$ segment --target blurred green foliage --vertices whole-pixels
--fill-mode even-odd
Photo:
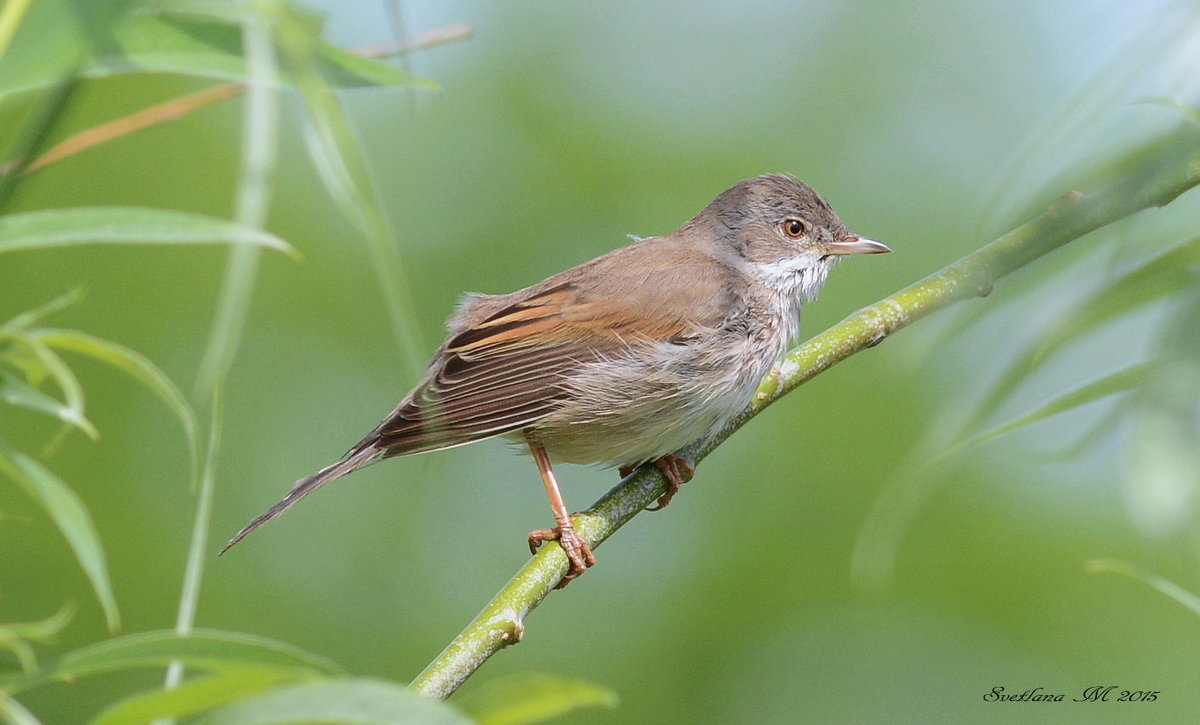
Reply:
[[[735,180],[767,171],[791,171],[822,190],[853,230],[888,243],[896,255],[836,269],[820,300],[805,309],[807,334],[964,255],[1094,175],[1116,153],[1175,126],[1198,90],[1187,62],[1199,25],[1191,2],[1083,5],[829,2],[809,3],[405,3],[400,14],[409,32],[468,19],[473,38],[410,56],[403,66],[437,81],[441,90],[360,88],[339,93],[366,165],[342,199],[309,157],[315,86],[286,93],[268,231],[304,254],[263,256],[244,335],[225,390],[212,533],[198,624],[268,639],[329,659],[356,676],[405,682],[421,669],[526,558],[524,534],[549,517],[533,466],[497,441],[376,466],[321,492],[217,561],[216,544],[375,424],[410,387],[462,291],[508,292],[626,242],[623,235],[668,233]],[[710,457],[668,512],[638,518],[599,551],[600,566],[538,609],[520,646],[504,650],[464,687],[464,699],[505,675],[542,671],[600,684],[620,695],[618,709],[572,712],[569,722],[1187,721],[1197,717],[1196,615],[1147,585],[1085,570],[1088,560],[1118,559],[1197,592],[1196,261],[1177,250],[1192,249],[1200,206],[1194,194],[1081,239],[1000,286],[992,297],[940,315],[829,371],[770,409]],[[99,441],[71,433],[45,456],[62,423],[37,411],[0,406],[0,436],[77,492],[103,546],[123,634],[163,630],[174,622],[195,505],[188,438],[149,390],[86,356],[71,356]],[[0,319],[8,320],[77,288],[84,296],[50,321],[141,353],[188,391],[203,360],[227,254],[219,247],[77,246],[0,255]],[[241,101],[231,100],[116,140],[36,171],[13,185],[6,214],[68,207],[139,206],[231,219],[240,163]],[[70,602],[74,618],[18,631],[10,672],[34,652],[39,663],[108,640],[105,615],[72,547],[37,502],[6,479],[0,482],[0,622],[41,622]],[[49,67],[51,79],[88,62],[128,3],[37,2],[0,62],[0,92]],[[212,83],[163,69],[90,78],[73,87],[44,145]],[[115,698],[162,683],[161,670],[114,672],[21,692],[20,704],[46,723],[87,722]],[[942,459],[963,438],[1014,419],[1089,383],[1147,360],[1163,366],[1153,385],[1098,399]],[[382,6],[329,4],[325,40],[349,49],[389,38],[396,26]],[[569,466],[560,472],[569,504],[581,509],[614,481],[614,473]],[[46,91],[3,95],[0,141],[15,145]],[[379,283],[386,252],[365,237],[394,234],[407,301],[388,300]],[[1093,684],[1163,692],[1155,703],[1070,703]],[[985,702],[993,687],[1067,694],[1058,704]],[[369,198],[388,218],[355,218],[351,202]],[[398,344],[397,324],[409,324],[420,341]],[[1154,260],[1173,253],[1177,262],[1154,275]],[[375,681],[351,680],[382,699]]]

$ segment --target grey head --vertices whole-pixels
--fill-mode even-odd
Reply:
[[[677,232],[714,245],[712,252],[722,260],[785,295],[806,299],[814,296],[834,263],[844,255],[884,253],[892,251],[887,246],[848,231],[830,204],[807,184],[788,174],[766,174],[739,182],[725,191]]]

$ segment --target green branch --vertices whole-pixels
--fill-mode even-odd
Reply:
[[[1187,124],[1114,163],[1104,175],[1112,181],[1091,194],[1069,192],[1047,211],[937,273],[859,311],[789,352],[775,374],[764,382],[751,405],[712,440],[686,448],[683,455],[698,462],[754,416],[787,393],[850,355],[875,345],[912,322],[961,300],[987,295],[996,281],[1054,250],[1094,230],[1152,206],[1164,206],[1200,182],[1200,129]],[[526,617],[551,591],[567,570],[567,558],[556,542],[543,547],[409,686],[428,697],[446,698],[492,655],[521,638]],[[577,532],[594,548],[657,499],[665,489],[665,482],[656,468],[647,465],[620,482],[588,510],[575,516]]]

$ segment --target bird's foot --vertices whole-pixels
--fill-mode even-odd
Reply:
[[[647,507],[646,511],[659,511],[666,507],[684,484],[692,479],[695,471],[692,463],[681,457],[669,454],[653,461],[668,481],[667,490],[658,499],[655,505]]]
[[[543,542],[557,540],[566,554],[570,563],[570,567],[567,573],[554,588],[559,589],[563,588],[587,569],[594,565],[596,560],[589,546],[578,534],[572,525],[535,530],[529,533],[528,541],[531,552],[535,554]]]
[[[655,460],[654,463],[659,469],[667,480],[668,486],[663,495],[659,497],[655,505],[646,508],[647,511],[657,511],[666,507],[683,484],[691,480],[694,475],[694,464],[679,456],[669,454]],[[624,478],[634,471],[638,465],[621,466],[618,470],[619,475]]]

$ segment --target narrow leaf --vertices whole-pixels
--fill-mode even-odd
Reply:
[[[1042,359],[1068,341],[1075,339],[1119,315],[1187,288],[1194,287],[1200,275],[1200,237],[1195,237],[1169,248],[1096,290],[1076,304],[1070,312],[1058,319],[1050,334],[1043,336],[1042,344],[1036,351],[1037,358]]]
[[[0,373],[0,400],[15,406],[22,407],[51,416],[80,430],[94,440],[98,438],[98,432],[90,421],[82,415],[82,411],[73,408],[25,383],[12,375]]]
[[[119,627],[119,615],[108,574],[103,547],[87,509],[78,495],[52,473],[35,460],[16,450],[0,448],[0,470],[22,486],[26,491],[51,517],[71,547],[84,572],[90,581],[104,612],[109,629],[114,630]]]
[[[576,710],[595,707],[615,708],[620,700],[612,690],[591,682],[547,673],[525,672],[495,679],[455,700],[455,704],[481,725],[530,725],[554,719]]]
[[[33,0],[12,0],[5,3],[0,10],[0,59],[6,54],[13,36],[20,25]]]
[[[439,85],[432,80],[415,75],[396,67],[320,41],[317,46],[317,54],[320,62],[319,69],[326,82],[338,88],[377,86],[409,86],[434,91],[440,90]]]
[[[4,692],[0,692],[0,716],[7,725],[42,725],[40,721],[28,710],[21,704]]]
[[[284,686],[226,707],[198,720],[201,725],[275,725],[319,723],[339,723],[359,725],[473,725],[473,721],[448,704],[421,696],[398,684],[372,679],[346,678]]]
[[[91,721],[89,725],[142,725],[164,718],[180,718],[211,710],[262,692],[282,683],[295,681],[307,676],[293,669],[237,667],[215,675],[192,679],[171,690],[158,689],[133,696],[117,702]]]
[[[195,513],[175,625],[176,631],[186,633],[193,629],[203,579],[215,481],[215,463],[220,444],[224,379],[233,359],[253,290],[260,250],[236,247],[230,251],[221,291],[215,326],[202,364],[200,382],[211,386],[201,389],[211,402],[208,447],[199,476]],[[275,5],[256,2],[253,7],[257,12],[246,16],[241,23],[243,44],[250,81],[243,116],[242,147],[235,215],[237,222],[256,228],[264,227],[268,211],[277,147],[278,118],[276,85],[277,67],[271,34],[271,11]],[[171,689],[181,684],[185,671],[183,662],[175,660],[167,667],[164,689]]]
[[[18,638],[13,638],[9,641],[4,642],[4,647],[12,652],[23,673],[33,673],[37,671],[37,661],[35,649],[26,641]],[[0,678],[0,690],[7,690],[12,688],[6,687],[7,678]],[[11,678],[15,680],[24,679],[22,674]]]
[[[4,153],[8,161],[0,166],[0,213],[4,210],[14,190],[25,176],[25,172],[43,149],[53,129],[64,113],[68,104],[80,83],[74,67],[68,67],[47,78],[47,89],[37,101],[35,109],[24,118],[17,137]],[[0,90],[0,102],[5,98]],[[0,64],[1,72],[7,64]],[[11,118],[6,125],[14,125]]]
[[[95,243],[150,244],[230,244],[258,246],[284,252],[295,258],[299,256],[292,246],[274,235],[228,221],[191,213],[160,209],[135,207],[83,207],[25,212],[0,217],[0,253]]]
[[[1127,391],[1144,383],[1157,367],[1154,362],[1143,362],[1122,369],[1056,397],[1031,412],[967,439],[956,450],[981,443],[1057,414],[1077,408],[1105,397]]]
[[[987,394],[973,418],[976,424],[991,415],[1009,394],[1019,386],[1040,364],[1073,341],[1120,315],[1196,284],[1199,273],[1193,269],[1200,263],[1200,236],[1176,245],[1092,292],[1063,314],[1018,355]]]
[[[13,332],[27,329],[40,322],[44,319],[57,313],[78,302],[82,299],[82,293],[78,290],[73,290],[36,308],[18,314],[5,323],[0,328]]]
[[[234,17],[139,14],[131,18],[119,31],[118,38],[123,53],[98,58],[95,64],[84,69],[84,74],[99,76],[135,70],[176,73],[232,81],[244,81],[246,74],[240,30]],[[346,64],[332,46],[320,42],[322,50],[320,68],[327,81],[339,87],[404,86],[422,82],[418,78],[400,69],[381,62],[366,60],[360,64]]]
[[[436,89],[436,84],[397,68],[320,41],[324,18],[320,14],[290,4],[281,11],[287,13],[311,40],[319,60],[318,69],[325,81],[336,87],[385,86],[414,85]],[[264,13],[263,7],[235,0],[160,0],[155,7],[168,20],[226,25],[244,27],[253,20],[252,15]],[[264,11],[272,15],[278,6],[268,6],[270,10]]]
[[[411,320],[408,285],[394,245],[394,235],[371,177],[359,143],[333,91],[314,70],[314,45],[302,26],[291,13],[283,12],[280,18],[278,36],[280,49],[294,68],[294,79],[304,99],[309,122],[305,127],[305,141],[314,164],[332,198],[347,218],[358,227],[365,238],[396,339],[410,369],[416,374],[424,365],[415,352],[423,347]]]
[[[82,385],[66,363],[50,348],[36,338],[23,331],[10,331],[0,327],[0,340],[7,338],[27,350],[36,360],[39,368],[47,373],[63,393],[64,403],[71,411],[71,415],[84,419],[84,395]],[[40,370],[34,379],[40,379],[41,374]],[[32,367],[28,362],[23,367],[28,368]]]
[[[123,372],[143,385],[160,398],[182,423],[194,461],[198,448],[197,417],[183,394],[167,375],[145,356],[123,345],[79,331],[56,329],[39,329],[32,333],[33,337],[51,348],[79,353],[106,363]]]
[[[185,20],[223,24],[232,26],[243,25],[254,18],[261,16],[264,4],[249,3],[242,0],[155,0],[154,11]],[[319,23],[319,18],[314,15],[313,22]]]
[[[1195,614],[1200,615],[1200,598],[1194,594],[1165,578],[1142,570],[1125,561],[1112,559],[1096,559],[1085,562],[1085,570],[1091,573],[1110,573],[1129,577],[1144,583],[1189,609]]]
[[[66,679],[108,671],[164,665],[177,660],[191,667],[218,672],[250,666],[337,675],[344,671],[330,660],[304,651],[290,644],[248,634],[210,630],[197,630],[183,636],[173,631],[154,631],[107,640],[72,652],[64,656],[50,675]]]
[[[244,52],[248,66],[248,93],[243,113],[242,148],[235,214],[237,222],[254,227],[265,227],[278,148],[278,94],[274,92],[280,74],[272,32],[279,5],[260,4],[237,19],[242,23]],[[236,354],[249,309],[259,262],[258,249],[236,248],[229,253],[213,323],[197,380],[196,391],[200,397],[217,396]],[[196,519],[194,531],[207,530],[207,524]],[[193,545],[201,540],[193,538]]]
[[[36,672],[37,662],[34,651],[29,642],[45,642],[62,630],[70,620],[74,612],[73,607],[64,606],[59,612],[44,620],[26,623],[12,623],[0,625],[0,648],[11,650],[25,672]]]
[[[1105,435],[1110,435],[1122,421],[1122,417],[1126,411],[1120,406],[1115,406],[1093,422],[1073,440],[1056,449],[1032,452],[1030,457],[1050,462],[1056,461],[1061,462],[1067,461],[1077,458],[1094,445]]]
[[[74,614],[74,608],[68,605],[63,607],[53,615],[42,620],[20,623],[7,623],[0,626],[0,630],[4,637],[17,637],[34,641],[44,642],[61,632],[70,621]]]
[[[246,77],[240,29],[232,17],[223,17],[221,7],[206,17],[196,12],[174,14],[143,11],[126,18],[111,29],[110,40],[99,53],[85,60],[80,69],[81,76],[95,78],[131,73],[171,73],[216,80],[242,82]],[[51,6],[39,14],[37,25],[47,31],[37,34],[55,50],[53,64],[24,62],[5,72],[0,72],[0,93],[22,93],[49,86],[61,78],[61,71],[71,60],[68,50],[87,41],[68,19],[57,17],[62,12]],[[350,58],[348,53],[324,42],[318,42],[319,69],[325,81],[340,88],[361,88],[391,86],[435,87],[431,82],[385,63],[364,58]],[[19,38],[25,45],[12,53],[20,58],[35,47],[35,37]],[[192,3],[192,10],[202,10],[202,3]]]

